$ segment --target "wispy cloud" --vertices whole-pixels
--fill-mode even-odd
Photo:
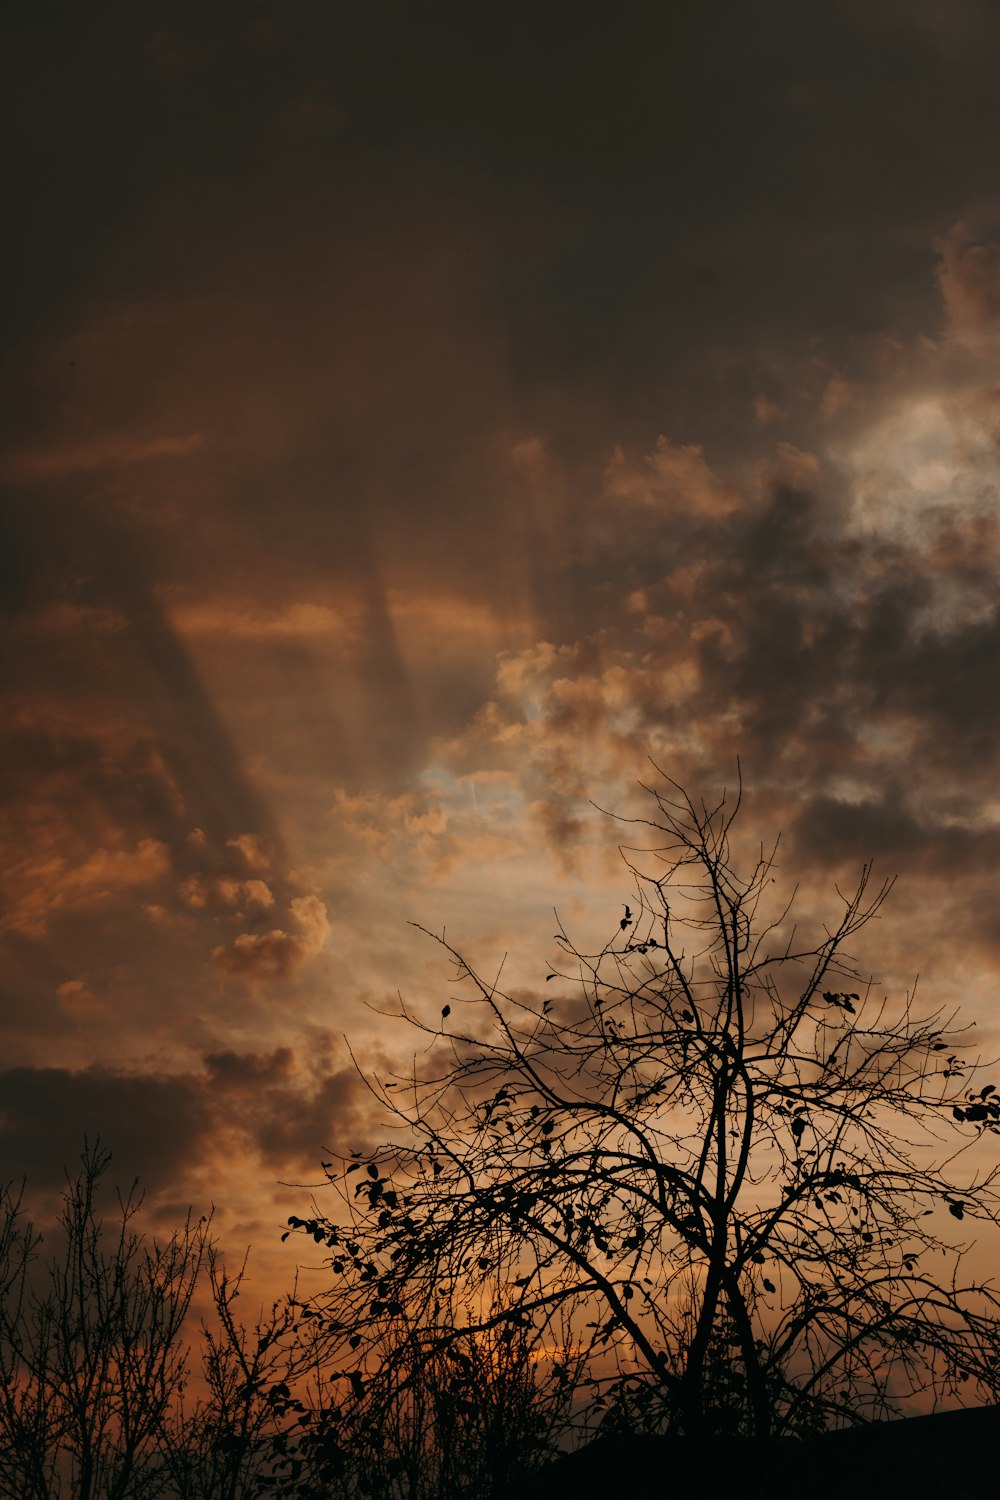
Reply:
[[[165,459],[181,459],[203,451],[206,439],[199,433],[139,438],[126,434],[100,437],[81,445],[63,448],[15,450],[8,458],[6,466],[7,477],[15,481],[38,483],[74,475],[118,469]]]

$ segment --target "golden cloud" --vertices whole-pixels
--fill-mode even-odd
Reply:
[[[140,839],[133,849],[97,849],[86,859],[75,865],[58,855],[22,861],[4,871],[3,882],[10,900],[10,907],[0,927],[36,939],[44,938],[51,918],[58,912],[89,910],[100,905],[114,894],[153,883],[170,871],[169,847],[155,838]]]
[[[289,906],[289,929],[275,928],[263,933],[241,933],[229,946],[221,945],[212,950],[213,961],[225,973],[248,982],[269,979],[288,979],[321,952],[330,930],[326,907],[318,897],[310,895],[291,899]]]
[[[206,441],[201,433],[175,434],[143,438],[130,434],[115,434],[99,437],[80,445],[57,446],[47,449],[24,450],[12,454],[6,465],[9,478],[25,482],[42,482],[74,474],[129,466],[161,459],[185,458],[203,449]]]

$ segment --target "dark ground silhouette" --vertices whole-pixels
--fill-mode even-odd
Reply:
[[[995,1405],[911,1418],[822,1434],[805,1440],[779,1439],[764,1447],[748,1439],[720,1439],[707,1446],[665,1436],[621,1435],[601,1437],[553,1462],[510,1492],[513,1500],[577,1500],[661,1500],[664,1495],[690,1495],[702,1500],[751,1500],[768,1495],[807,1496],[812,1500],[874,1500],[889,1496],[947,1496],[949,1500],[977,1500],[995,1488],[1000,1467],[1000,1406]]]

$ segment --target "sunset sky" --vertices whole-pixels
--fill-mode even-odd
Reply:
[[[51,1195],[89,1132],[112,1148],[117,1177],[140,1173],[163,1222],[214,1200],[224,1242],[254,1245],[277,1275],[280,1229],[325,1152],[369,1141],[379,1128],[350,1056],[376,1069],[413,1049],[407,1032],[379,1015],[399,992],[430,1017],[448,994],[447,968],[411,920],[440,931],[489,968],[508,950],[511,983],[542,984],[557,911],[582,942],[606,936],[631,891],[615,851],[623,832],[591,805],[634,813],[652,760],[696,793],[716,794],[743,767],[748,837],[782,835],[779,876],[822,912],[868,857],[899,885],[864,954],[885,992],[963,1008],[997,1054],[1000,624],[997,452],[1000,427],[1000,9],[990,0],[744,0],[740,4],[620,3],[118,3],[60,6],[16,4],[6,46],[2,582],[3,586],[0,1171]]]

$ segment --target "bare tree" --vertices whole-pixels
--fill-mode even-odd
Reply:
[[[999,1394],[996,1293],[970,1271],[964,1232],[997,1227],[997,1094],[965,1057],[968,1032],[940,1013],[919,1015],[911,997],[894,1006],[862,980],[847,945],[878,913],[888,893],[867,868],[816,939],[800,940],[787,909],[772,908],[776,848],[760,851],[741,875],[730,834],[740,799],[698,804],[670,782],[641,824],[649,848],[622,850],[635,886],[608,942],[594,953],[579,952],[561,927],[557,938],[565,960],[535,994],[505,993],[442,939],[458,989],[431,1026],[402,1004],[400,1014],[428,1040],[423,1067],[370,1083],[394,1127],[384,1148],[327,1169],[340,1209],[314,1201],[310,1214],[288,1222],[324,1246],[334,1281],[309,1307],[309,1334],[344,1377],[364,1385],[392,1324],[427,1351],[447,1349],[458,1338],[515,1336],[533,1347],[571,1347],[585,1362],[579,1400],[629,1426],[701,1437],[731,1432],[762,1439],[899,1412],[911,1398],[981,1400]],[[461,1330],[448,1317],[457,1301],[473,1308]]]
[[[41,1238],[28,1220],[22,1195],[6,1188],[0,1203],[0,1494],[14,1500],[52,1500],[68,1494],[75,1500],[123,1500],[162,1493],[164,1477],[160,1447],[165,1415],[183,1390],[189,1358],[181,1335],[208,1243],[209,1221],[190,1218],[164,1242],[149,1240],[134,1227],[143,1200],[136,1185],[119,1199],[111,1222],[99,1218],[97,1195],[111,1157],[97,1145],[85,1148],[79,1175],[67,1180],[58,1228],[61,1250],[43,1265],[37,1257]]]
[[[23,1185],[19,1191],[8,1183],[0,1189],[0,1377],[0,1494],[9,1500],[17,1496],[33,1497],[49,1496],[57,1450],[56,1413],[45,1397],[45,1381],[30,1378],[18,1353],[19,1335],[12,1336],[11,1322],[19,1328],[24,1319],[28,1271],[40,1240],[26,1216]]]
[[[201,1321],[200,1393],[192,1406],[179,1396],[164,1416],[162,1448],[170,1495],[180,1500],[242,1500],[261,1493],[273,1448],[291,1393],[286,1381],[296,1378],[286,1338],[293,1324],[292,1299],[280,1298],[259,1311],[250,1324],[244,1323],[235,1305],[246,1289],[247,1256],[234,1272],[229,1272],[217,1247],[209,1244],[206,1257],[212,1304],[211,1315]]]

